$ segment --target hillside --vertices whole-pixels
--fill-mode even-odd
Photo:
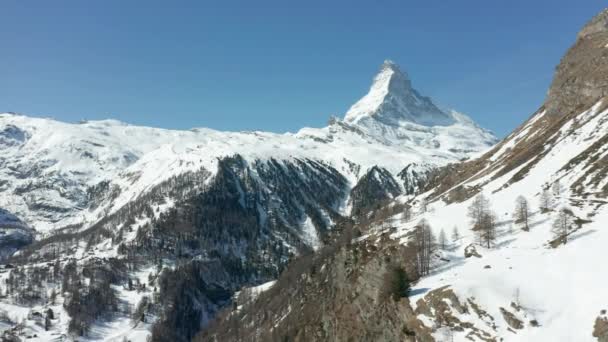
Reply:
[[[447,166],[429,175],[425,190],[414,198],[403,196],[376,211],[375,219],[354,225],[361,236],[353,240],[349,234],[344,237],[350,242],[320,251],[314,258],[293,264],[274,285],[236,310],[226,310],[210,328],[198,336],[201,341],[220,341],[226,339],[238,341],[323,340],[341,341],[362,340],[389,341],[606,341],[608,334],[606,314],[608,307],[602,256],[608,239],[607,176],[608,107],[603,76],[608,64],[605,57],[608,40],[608,13],[606,9],[592,19],[581,31],[559,65],[545,103],[528,120],[492,149],[474,160]],[[394,290],[394,265],[400,266],[413,286],[407,295]]]
[[[0,299],[0,313],[4,312],[5,338],[16,336],[45,340],[63,336],[90,340],[145,339],[151,334],[154,341],[188,341],[222,308],[231,303],[231,296],[241,288],[262,284],[277,278],[291,260],[332,244],[352,215],[362,216],[401,195],[411,196],[421,190],[430,174],[438,167],[486,150],[495,142],[494,136],[460,113],[441,110],[411,87],[411,82],[393,62],[384,62],[366,97],[375,99],[359,117],[362,124],[334,118],[325,128],[303,128],[298,133],[222,132],[204,128],[179,131],[134,126],[114,120],[80,122],[72,124],[14,114],[0,114],[0,194],[0,207],[22,222],[21,231],[29,233],[18,243],[12,239],[11,253],[20,248],[7,262],[0,276],[8,294]],[[442,118],[424,122],[414,116],[421,107],[414,97]]]

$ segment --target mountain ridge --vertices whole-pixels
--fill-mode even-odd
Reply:
[[[5,153],[5,157],[0,159],[5,171],[0,171],[0,178],[4,183],[0,190],[19,195],[0,199],[0,206],[21,217],[32,226],[44,231],[84,221],[94,221],[103,215],[102,208],[93,213],[85,211],[88,205],[87,189],[109,180],[123,189],[118,202],[125,204],[137,194],[169,177],[201,167],[213,170],[217,164],[216,159],[238,153],[251,161],[273,158],[285,159],[304,158],[325,161],[342,171],[352,184],[356,183],[360,175],[350,172],[351,164],[362,170],[378,165],[386,168],[395,175],[410,163],[441,165],[462,159],[486,149],[495,142],[495,137],[461,114],[450,116],[456,118],[450,126],[425,126],[408,122],[390,126],[376,122],[374,127],[338,120],[323,128],[303,128],[296,133],[242,132],[224,132],[206,128],[197,128],[181,131],[137,126],[111,119],[70,124],[43,118],[33,118],[12,114],[0,114],[0,147]],[[395,64],[387,64],[382,68],[399,69]],[[124,198],[124,193],[130,193],[129,198]]]

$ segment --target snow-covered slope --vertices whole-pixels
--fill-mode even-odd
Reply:
[[[460,321],[473,323],[476,328],[509,341],[594,341],[592,333],[595,320],[608,305],[608,296],[605,292],[602,256],[608,239],[608,209],[605,189],[608,179],[604,170],[596,182],[589,182],[597,176],[593,170],[607,152],[603,144],[592,164],[580,158],[588,153],[588,149],[608,135],[608,111],[599,103],[587,111],[582,112],[556,132],[556,143],[546,147],[547,153],[528,170],[521,180],[513,181],[512,176],[526,167],[526,163],[493,180],[490,175],[471,179],[459,185],[468,188],[481,185],[481,191],[489,200],[498,220],[497,238],[490,249],[477,245],[476,249],[482,258],[464,258],[464,248],[478,241],[471,229],[467,209],[473,199],[458,203],[447,204],[441,200],[432,204],[430,211],[405,224],[399,223],[400,235],[408,231],[422,218],[428,221],[438,236],[442,229],[449,235],[456,226],[462,238],[449,244],[449,250],[442,252],[444,261],[437,261],[435,273],[417,283],[416,288],[435,289],[448,285],[464,303],[470,298],[490,316],[480,317],[473,313],[459,314],[456,309],[451,309]],[[555,235],[551,230],[561,208],[567,208],[572,212],[568,243],[555,246]],[[528,200],[531,210],[529,233],[523,230],[522,225],[514,222],[515,201],[518,196],[523,196]],[[561,193],[553,195],[554,203],[551,211],[546,212],[540,209],[540,194],[557,181],[562,187]],[[522,322],[522,330],[514,329],[507,321],[502,310],[507,310]],[[504,145],[514,147],[526,140],[526,136],[513,135]],[[473,330],[467,329],[461,332],[451,331],[455,341],[466,341],[465,336]],[[497,161],[507,157],[509,153],[506,147],[491,155],[491,159]],[[413,303],[425,296],[424,291],[410,298]],[[543,119],[544,111],[532,117],[531,122]],[[578,183],[585,189],[583,194],[578,193]],[[436,318],[419,315],[424,320],[432,320]],[[571,129],[575,122],[579,125],[575,131]],[[438,330],[437,337],[447,332]],[[569,166],[578,157],[579,162]]]
[[[559,65],[545,103],[529,119],[493,148],[473,159],[428,174],[424,192],[415,197],[402,196],[378,211],[383,214],[369,226],[357,227],[367,233],[346,245],[327,250],[305,266],[298,265],[301,274],[282,277],[269,291],[269,296],[228,315],[199,340],[235,336],[230,324],[231,319],[241,322],[244,329],[237,332],[246,340],[262,340],[271,334],[313,340],[498,341],[608,341],[608,300],[605,258],[608,241],[608,99],[606,90],[608,31],[608,10],[604,10],[583,29]],[[403,295],[402,278],[391,278],[393,271],[382,264],[395,261],[415,281],[408,297]],[[482,210],[490,219],[475,226],[469,213],[478,196],[486,197],[488,205]],[[528,224],[515,218],[516,204],[523,200],[527,202]],[[435,245],[426,230],[427,226],[439,240]],[[427,274],[425,260],[429,254],[431,269]],[[382,300],[385,290],[396,296]],[[270,309],[274,315],[257,315]],[[350,120],[357,121],[361,117],[353,113]],[[374,107],[371,97],[364,105]],[[365,274],[371,266],[377,273]],[[484,233],[481,227],[493,227]]]
[[[387,110],[362,114],[357,121],[335,119],[325,128],[304,128],[295,133],[223,132],[205,128],[180,131],[134,126],[113,120],[93,121],[74,124],[7,113],[0,115],[0,207],[6,208],[39,233],[35,242],[16,253],[10,262],[16,265],[14,271],[0,270],[0,279],[10,287],[11,295],[0,301],[0,310],[10,311],[9,319],[0,318],[0,323],[13,327],[5,334],[37,335],[39,340],[47,340],[59,334],[83,335],[89,339],[116,340],[124,338],[143,340],[154,330],[157,341],[189,340],[243,286],[251,286],[274,279],[295,255],[307,253],[333,240],[335,223],[346,219],[353,207],[363,214],[372,206],[403,193],[416,193],[432,169],[486,150],[495,142],[495,137],[461,114],[426,110],[435,106],[410,87],[403,86],[402,73],[387,73],[385,64],[377,78],[389,83],[377,105]],[[40,321],[49,308],[58,318]],[[397,99],[406,99],[396,107],[389,104]],[[352,194],[362,198],[357,201],[348,201]],[[130,315],[135,305],[139,313],[137,317]],[[24,328],[13,323],[24,320]],[[44,332],[43,323],[53,327]],[[176,301],[192,303],[177,306]]]
[[[310,159],[324,162],[339,170],[354,184],[364,171],[377,164],[396,174],[409,164],[425,162],[434,165],[442,165],[465,158],[471,154],[485,150],[496,141],[493,135],[477,126],[462,114],[442,112],[435,107],[429,99],[418,94],[394,64],[385,63],[376,77],[371,91],[360,103],[367,103],[372,96],[375,102],[363,112],[358,103],[348,113],[344,121],[334,120],[325,128],[304,128],[298,132],[281,134],[261,132],[222,132],[204,128],[180,131],[134,126],[113,120],[95,121],[73,124],[6,113],[0,115],[0,206],[11,211],[40,232],[71,224],[99,219],[101,214],[100,203],[91,203],[90,189],[103,181],[110,181],[120,189],[120,197],[112,206],[117,209],[138,195],[169,177],[204,167],[211,171],[215,170],[218,158],[239,154],[249,161],[275,159]],[[99,209],[95,212],[87,209],[92,206]],[[109,212],[104,208],[103,215]]]
[[[456,227],[461,234],[435,261],[435,270],[418,282],[410,300],[420,319],[432,329],[437,340],[463,341],[493,338],[510,341],[604,341],[608,336],[605,321],[608,299],[605,289],[606,275],[603,257],[608,240],[608,143],[608,100],[605,93],[605,75],[608,65],[605,61],[605,47],[608,42],[608,10],[604,10],[585,27],[559,65],[545,104],[522,125],[490,151],[476,159],[447,170],[439,186],[422,195],[432,202],[426,211],[406,223],[394,216],[397,231],[392,237],[401,239],[423,218],[429,223],[438,237],[442,229],[448,237]],[[489,248],[482,246],[472,229],[468,209],[476,195],[481,193],[488,199],[497,218],[496,239]],[[518,196],[526,198],[530,209],[529,232],[514,219],[515,206]],[[447,313],[434,302],[446,289],[454,291],[460,303],[444,298],[448,306]],[[559,237],[553,228],[561,212],[568,216],[567,235]],[[465,249],[473,244],[481,257],[465,258]],[[543,203],[549,197],[548,211]],[[462,310],[463,303],[469,310]]]

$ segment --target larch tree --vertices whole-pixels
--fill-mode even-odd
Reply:
[[[563,208],[559,210],[558,215],[553,224],[552,230],[555,240],[558,240],[566,244],[568,240],[568,235],[572,225],[572,217],[571,212],[568,208]]]
[[[417,271],[420,276],[428,275],[430,271],[431,267],[432,254],[433,254],[436,248],[436,241],[431,228],[427,221],[423,219],[424,220],[419,221],[414,230],[414,241],[416,252],[416,259]]]
[[[554,196],[561,196],[562,192],[563,192],[563,188],[559,180],[556,180],[552,185],[552,191]]]
[[[403,214],[403,218],[405,221],[409,221],[412,217],[411,206],[407,204],[404,206]]]
[[[540,195],[539,202],[539,206],[541,210],[541,212],[545,212],[550,211],[553,207],[553,199],[548,189],[543,189],[543,190]]]
[[[426,213],[428,210],[428,200],[426,198],[422,198],[420,201],[420,203],[419,207],[420,213]]]
[[[480,244],[484,245],[488,248],[492,248],[492,244],[496,238],[496,215],[490,211],[486,211],[482,216],[479,224],[475,230]]]
[[[471,225],[475,231],[481,224],[484,217],[490,210],[490,203],[489,199],[487,199],[483,193],[479,193],[473,200],[471,204],[468,208],[468,215],[471,220]]]
[[[515,220],[515,223],[521,224],[524,231],[529,231],[529,221],[530,211],[527,199],[522,196],[518,196],[516,200],[514,216]]]
[[[440,232],[438,239],[439,246],[441,250],[446,250],[447,246],[447,238],[444,230],[442,229]]]
[[[452,240],[453,242],[457,242],[460,238],[460,234],[457,226],[454,226],[452,233]]]

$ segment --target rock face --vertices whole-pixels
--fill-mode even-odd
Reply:
[[[5,210],[0,208],[0,260],[9,256],[19,249],[33,242],[33,230],[27,227],[19,218]]]
[[[364,213],[370,210],[376,209],[387,202],[402,193],[399,185],[390,173],[385,169],[377,167],[373,167],[361,178],[355,187],[351,191],[350,201],[351,203],[351,214],[356,216]]]
[[[603,311],[601,315],[597,317],[595,322],[594,325],[593,333],[593,337],[597,338],[597,342],[608,342],[608,318],[606,315],[606,311]]]
[[[424,187],[428,185],[431,176],[435,170],[434,166],[424,163],[419,164],[413,163],[404,168],[402,171],[397,174],[397,177],[401,179],[403,185],[404,193],[407,195],[414,195],[419,193]]]
[[[504,319],[511,328],[514,329],[519,330],[524,328],[524,326],[523,322],[519,319],[512,313],[506,309],[501,307],[500,311]]]
[[[464,254],[465,258],[469,258],[475,256],[473,257],[481,258],[481,255],[478,253],[474,244],[471,244],[464,248]]]
[[[608,64],[606,60],[608,56],[608,10],[604,10],[592,19],[580,32],[575,43],[562,59],[557,69],[546,99],[546,109],[550,115],[567,115],[576,110],[585,110],[607,95],[608,95]]]
[[[368,93],[350,108],[345,117],[345,123],[360,123],[369,120],[376,120],[388,125],[398,125],[403,122],[409,122],[427,126],[444,126],[453,124],[455,121],[453,117],[439,109],[428,97],[420,95],[412,86],[411,82],[406,73],[402,71],[394,62],[387,60],[382,65],[379,72],[375,77]]]
[[[390,293],[386,293],[385,277],[391,270],[392,265],[407,265],[407,250],[386,240],[379,248],[363,243],[342,246],[335,249],[322,251],[316,257],[302,260],[283,274],[271,289],[263,293],[249,306],[237,311],[227,312],[195,341],[393,341],[434,341],[430,329],[417,319],[407,297],[396,301]]]

